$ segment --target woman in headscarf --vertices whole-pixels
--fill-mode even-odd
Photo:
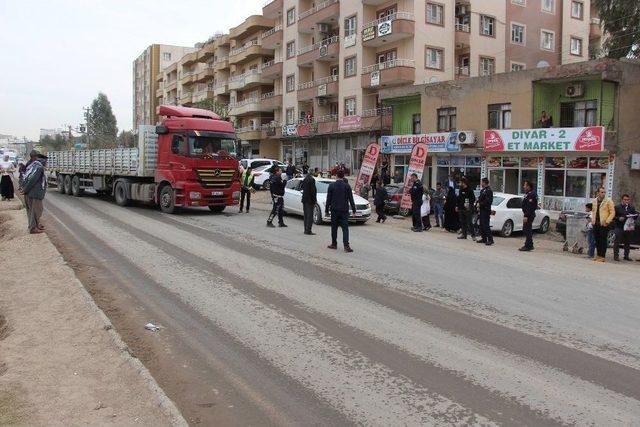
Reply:
[[[0,162],[0,173],[1,177],[0,182],[0,193],[2,200],[12,200],[14,197],[14,189],[12,177],[15,169],[14,164],[9,160],[9,156],[5,154],[3,158]]]
[[[458,231],[459,227],[458,215],[455,210],[456,204],[456,196],[455,191],[453,187],[449,187],[444,206],[445,215],[444,216],[444,227],[447,231],[452,232]]]

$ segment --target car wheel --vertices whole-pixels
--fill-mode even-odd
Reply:
[[[55,178],[57,178],[57,186],[59,193],[64,194],[65,194],[66,190],[65,189],[65,176],[63,175],[59,175]]]
[[[73,176],[71,184],[73,196],[77,197],[81,196],[84,192],[84,191],[81,187],[80,179],[79,176],[75,175],[76,176]]]
[[[501,236],[504,237],[509,237],[512,235],[513,231],[514,225],[512,220],[507,220],[503,225],[501,231]]]
[[[64,180],[64,184],[65,192],[67,195],[71,195],[72,194],[71,177],[70,175],[65,175]]]
[[[323,222],[322,217],[322,213],[320,208],[319,205],[314,206],[313,219],[314,224],[319,225],[321,225]]]
[[[612,248],[614,246],[615,240],[615,234],[614,230],[609,230],[607,237],[607,244],[609,248]]]
[[[175,208],[174,191],[170,185],[165,185],[160,192],[159,202],[161,211],[165,213],[172,214],[175,212]]]
[[[227,206],[209,206],[210,211],[214,213],[220,213],[224,211],[226,207]]]
[[[550,222],[549,217],[544,217],[540,224],[538,231],[540,234],[544,234],[547,233],[550,227]]]
[[[114,196],[116,204],[123,207],[129,205],[130,201],[127,196],[126,188],[126,184],[121,181],[116,183],[114,190]]]
[[[270,180],[265,180],[262,186],[262,188],[268,191],[270,190]]]

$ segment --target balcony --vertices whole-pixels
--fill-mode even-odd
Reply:
[[[317,123],[317,134],[333,134],[338,132],[338,118],[337,114],[329,114],[331,115],[320,116],[314,119],[315,123]]]
[[[214,92],[211,88],[206,90],[198,91],[193,93],[192,99],[193,103],[195,103],[206,100],[207,99],[212,99],[216,96]]]
[[[269,108],[265,108],[261,101],[261,97],[254,97],[245,99],[229,105],[229,115],[234,116],[242,116],[244,115],[273,111]]]
[[[193,70],[185,73],[184,72],[180,80],[181,85],[188,85],[192,84],[195,80],[196,76],[197,73]]]
[[[263,48],[270,49],[274,49],[277,47],[282,45],[283,40],[283,36],[282,25],[278,25],[273,28],[269,30],[262,33],[261,38],[261,44]]]
[[[363,28],[362,33],[362,44],[366,47],[379,47],[386,43],[390,43],[407,38],[412,37],[415,33],[415,21],[414,14],[409,12],[398,12],[388,17],[378,19],[367,24]],[[389,20],[391,25],[388,25]]]
[[[265,79],[261,74],[261,73],[258,69],[254,69],[241,75],[233,76],[229,79],[229,90],[237,90],[246,89],[263,84],[268,84],[272,82],[268,79]]]
[[[261,70],[262,78],[270,81],[270,82],[282,77],[283,67],[283,62],[276,62],[273,60],[263,64]]]
[[[364,5],[373,6],[379,6],[389,2],[387,1],[389,0],[362,0],[362,4]]]
[[[275,19],[282,15],[283,5],[283,0],[268,0],[264,5],[262,9],[262,15],[267,18],[271,19]]]
[[[204,82],[208,80],[213,79],[215,74],[215,70],[213,66],[209,65],[207,67],[202,70],[198,73],[197,74],[194,80],[196,82],[201,83],[199,82]]]
[[[465,23],[455,23],[455,43],[456,49],[461,49],[470,47],[470,25]]]
[[[261,127],[261,139],[280,139],[282,136],[282,131],[281,124],[274,121],[268,124],[263,124]]]
[[[234,28],[230,29],[229,35],[231,39],[242,39],[248,36],[254,32],[267,29],[273,26],[273,21],[263,16],[259,15],[252,15],[247,18],[243,23]]]
[[[338,0],[326,0],[309,9],[298,14],[298,31],[300,32],[313,33],[317,23],[334,23],[338,22],[340,11],[340,5]]]
[[[270,111],[277,110],[282,108],[282,102],[283,98],[281,94],[273,92],[262,94],[261,99],[261,107],[265,109],[265,111]]]
[[[466,78],[470,76],[470,67],[468,66],[459,66],[455,68],[455,74],[456,78]]]
[[[202,47],[198,52],[198,62],[206,63],[207,62],[212,58],[214,57],[216,50],[215,42],[211,42]]]
[[[404,84],[413,84],[415,79],[415,61],[407,59],[397,59],[367,66],[362,69],[361,83],[363,88],[373,88],[383,86],[388,86]]]
[[[190,66],[196,63],[198,58],[198,52],[196,51],[184,55],[180,61],[181,66]]]
[[[229,68],[229,58],[228,56],[224,56],[220,58],[214,63],[214,67],[215,71],[221,71]]]
[[[158,97],[162,97],[164,92],[163,88],[162,87],[158,87],[155,94],[157,98]]]
[[[340,46],[338,36],[334,36],[314,44],[300,48],[297,52],[297,66],[312,66],[314,61],[324,61],[335,62],[338,58]]]
[[[392,107],[384,107],[382,108],[377,108],[368,110],[364,110],[362,113],[361,129],[377,130],[388,129],[392,127]]]
[[[217,96],[224,95],[228,94],[229,90],[229,86],[227,81],[222,81],[215,85],[214,90],[214,95]]]
[[[259,40],[254,40],[247,43],[239,48],[232,49],[229,53],[229,64],[239,64],[244,62],[249,61],[257,57],[270,55],[273,53],[268,49],[262,47]]]
[[[246,126],[242,127],[236,128],[236,134],[239,139],[246,140],[259,140],[262,135],[262,131],[261,127],[255,126]]]
[[[184,105],[189,104],[192,102],[192,92],[183,92],[179,99],[179,101],[180,105]]]
[[[173,79],[175,80],[171,80],[165,83],[165,89],[168,93],[169,92],[176,89],[177,87],[177,80]]]
[[[297,101],[308,101],[318,97],[330,97],[338,95],[338,75],[333,75],[323,78],[298,84],[297,89]]]
[[[161,82],[159,81],[163,81],[164,77],[164,72],[163,71],[159,72],[156,76],[156,81]]]
[[[600,18],[594,17],[590,19],[590,28],[589,39],[591,40],[598,39],[602,37],[602,31],[601,22]]]

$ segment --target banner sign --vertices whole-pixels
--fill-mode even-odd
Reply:
[[[371,27],[364,28],[362,31],[362,42],[365,42],[374,39],[376,36],[376,27],[374,26],[369,26]]]
[[[389,154],[407,154],[411,153],[415,144],[419,143],[423,143],[427,145],[430,152],[447,153],[453,153],[460,152],[462,148],[458,141],[459,141],[458,135],[464,132],[467,136],[472,132],[462,131],[460,132],[437,133],[425,134],[418,134],[382,136],[381,138],[382,148],[381,146],[382,153]]]
[[[485,130],[484,152],[517,152],[528,151],[539,152],[550,151],[554,152],[563,151],[604,151],[604,128],[600,126],[592,127],[560,128],[525,129],[499,130]]]
[[[296,136],[297,134],[297,126],[295,125],[282,125],[282,135],[285,136]]]
[[[374,87],[380,85],[380,71],[372,71],[370,75],[370,86]]]
[[[370,143],[365,150],[364,156],[362,162],[355,184],[354,190],[356,194],[360,195],[364,186],[370,184],[373,173],[374,173],[377,161],[380,151],[380,146],[376,143]]]
[[[412,204],[411,200],[410,189],[412,185],[411,176],[414,172],[417,175],[419,180],[422,180],[423,173],[426,161],[428,150],[427,144],[423,143],[416,143],[413,148],[405,180],[400,209],[411,209]]]
[[[384,21],[379,23],[377,29],[378,36],[380,37],[384,36],[389,35],[392,33],[392,21],[388,20],[390,21]]]
[[[345,116],[339,118],[339,130],[346,130],[361,129],[361,116],[357,115],[353,115],[351,116]]]
[[[355,33],[344,37],[344,48],[354,46],[356,45],[356,35]]]

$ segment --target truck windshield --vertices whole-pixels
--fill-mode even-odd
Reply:
[[[205,158],[217,155],[222,151],[227,153],[231,153],[235,151],[235,139],[217,135],[213,136],[192,136],[174,135],[172,142],[172,153],[187,157]]]

